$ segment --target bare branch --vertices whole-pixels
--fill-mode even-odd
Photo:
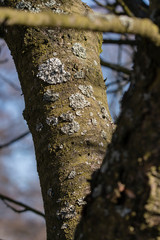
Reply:
[[[28,131],[26,132],[14,139],[4,144],[0,145],[0,149],[5,148],[3,147],[7,147],[17,141],[20,140],[26,136],[31,132]]]
[[[9,197],[2,194],[0,194],[0,198],[6,205],[6,206],[10,208],[14,211],[18,213],[27,212],[25,211],[30,211],[45,218],[45,215],[41,212],[21,202],[15,200]],[[7,201],[13,203],[24,208],[23,210],[18,210],[6,202]]]
[[[124,73],[128,75],[130,75],[131,71],[131,70],[128,69],[119,65],[111,63],[104,61],[101,59],[101,65],[106,67],[110,68],[115,71]]]
[[[13,83],[9,81],[6,77],[2,76],[1,72],[0,75],[0,79],[2,80],[12,87],[14,90],[19,91],[20,91],[20,88]]]
[[[125,40],[121,39],[117,39],[119,40],[113,39],[104,39],[103,42],[103,44],[111,44],[126,45],[135,46],[139,43],[138,42],[137,40],[123,39]]]
[[[0,8],[0,23],[4,23],[4,19],[6,25],[15,25],[20,24],[18,25],[32,26],[53,27],[72,28],[84,30],[88,30],[104,32],[127,33],[140,35],[142,37],[148,38],[155,43],[156,46],[160,46],[160,38],[159,27],[155,24],[149,19],[132,18],[125,16],[108,15],[96,14],[88,14],[87,16],[83,16],[76,14],[66,15],[68,14],[57,14],[50,12],[43,12],[36,14],[28,12],[19,11],[11,9],[5,8]]]

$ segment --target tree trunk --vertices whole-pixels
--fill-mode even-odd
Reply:
[[[109,147],[101,169],[93,179],[92,184],[92,192],[88,198],[88,202],[83,211],[83,217],[77,229],[75,240],[135,240],[160,240],[160,187],[159,183],[160,175],[160,166],[159,162],[160,154],[160,63],[159,59],[160,53],[160,48],[156,47],[147,40],[141,40],[135,58],[135,63],[131,79],[131,85],[129,91],[124,95],[122,103],[122,111],[117,124],[117,128],[113,136],[111,145]]]
[[[90,192],[90,186],[89,182],[92,172],[96,170],[100,165],[105,153],[106,147],[111,138],[113,127],[112,121],[110,116],[106,99],[106,92],[101,70],[99,56],[101,48],[102,36],[100,34],[87,31],[65,30],[58,28],[54,29],[50,28],[32,28],[15,26],[17,27],[7,27],[5,33],[4,37],[11,51],[17,70],[23,91],[25,103],[24,117],[26,120],[33,137],[37,162],[37,166],[43,198],[46,220],[48,240],[65,239],[71,240],[76,226],[81,214],[82,205],[85,205],[84,197]],[[58,13],[62,12],[66,14],[72,12],[84,14],[91,11],[87,6],[80,1],[34,1],[34,3],[23,1],[9,1],[5,0],[4,5],[34,12],[38,12],[49,8]]]

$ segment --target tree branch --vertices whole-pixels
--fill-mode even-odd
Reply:
[[[30,132],[28,131],[26,132],[14,139],[4,144],[0,145],[0,149],[5,148],[3,147],[7,147],[17,141],[28,135]]]
[[[119,40],[113,39],[103,39],[103,44],[111,44],[126,45],[135,46],[139,43],[138,42],[137,40],[123,39],[125,40],[121,39],[117,39]]]
[[[5,8],[0,8],[0,22],[1,24],[5,22],[6,25],[14,25],[37,26],[46,27],[44,26],[53,27],[72,28],[84,30],[88,30],[104,32],[125,33],[136,34],[142,37],[148,38],[156,44],[154,45],[160,46],[160,35],[158,26],[149,19],[140,19],[135,17],[131,18],[126,16],[117,16],[110,14],[106,15],[96,14],[88,14],[87,16],[83,16],[74,14],[68,15],[70,14],[57,14],[50,12],[42,12],[38,14],[27,12],[19,11],[11,9]]]
[[[14,211],[18,213],[27,212],[25,211],[30,211],[45,218],[45,215],[41,212],[21,202],[15,200],[9,197],[2,194],[0,194],[0,198],[6,205],[6,206],[10,208]],[[11,202],[24,208],[23,210],[18,210],[6,202],[6,201]]]
[[[128,69],[119,65],[111,63],[104,61],[101,59],[101,65],[106,67],[110,68],[115,71],[124,73],[128,75],[130,75],[131,71],[131,70]]]
[[[2,80],[12,87],[14,90],[19,91],[20,91],[20,88],[13,83],[11,82],[5,77],[0,73],[0,79]]]

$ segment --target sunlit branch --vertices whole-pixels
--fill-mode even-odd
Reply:
[[[26,132],[14,139],[8,142],[1,145],[0,144],[0,149],[4,148],[9,146],[17,141],[21,140],[23,138],[29,134],[31,132],[28,131]]]
[[[4,24],[4,20],[6,25],[15,25],[20,24],[18,25],[35,26],[39,26],[46,27],[44,26],[52,27],[73,28],[83,30],[88,30],[104,32],[125,33],[136,34],[149,39],[154,42],[158,46],[160,46],[160,38],[159,27],[155,24],[149,19],[132,18],[125,16],[118,16],[110,14],[106,15],[98,14],[89,14],[86,16],[75,14],[69,15],[71,14],[57,14],[50,12],[43,12],[36,14],[28,12],[19,11],[12,9],[4,8],[0,8],[0,23]]]
[[[6,205],[8,207],[14,211],[18,213],[27,212],[25,211],[30,211],[34,213],[43,217],[45,217],[45,215],[41,212],[21,202],[15,200],[9,197],[2,194],[0,194],[0,198]],[[24,208],[23,210],[19,210],[15,208],[8,203],[6,202],[10,202],[15,204]]]
[[[106,67],[110,68],[115,71],[125,73],[125,74],[130,75],[131,71],[131,70],[128,69],[117,64],[114,64],[109,62],[103,61],[101,58],[101,65]]]

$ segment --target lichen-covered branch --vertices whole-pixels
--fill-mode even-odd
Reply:
[[[104,32],[126,33],[135,34],[139,35],[143,37],[148,38],[156,44],[154,45],[160,46],[160,38],[159,29],[157,25],[153,23],[150,19],[146,19],[132,18],[126,16],[104,15],[95,14],[91,13],[86,16],[74,14],[68,15],[70,14],[57,14],[50,12],[43,12],[36,14],[28,12],[24,12],[11,9],[0,8],[0,22],[3,23],[5,22],[6,25],[22,25],[31,26],[54,27],[71,28]]]

